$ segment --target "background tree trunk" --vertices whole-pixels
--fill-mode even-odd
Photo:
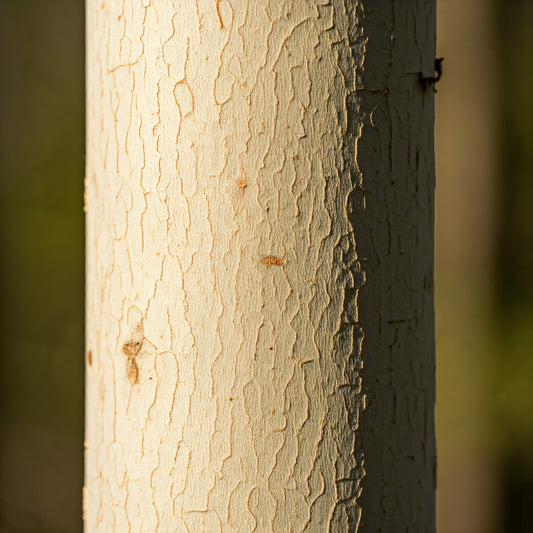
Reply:
[[[502,496],[503,483],[498,474],[498,440],[503,435],[501,424],[495,425],[497,405],[506,403],[496,398],[490,382],[492,373],[502,377],[502,371],[491,360],[491,355],[497,353],[497,340],[503,330],[499,308],[495,328],[495,237],[497,233],[496,207],[503,201],[496,191],[499,154],[497,112],[486,112],[498,109],[496,63],[498,33],[503,24],[501,18],[496,17],[493,0],[450,0],[438,4],[438,54],[445,57],[445,72],[437,97],[436,160],[438,180],[436,237],[437,361],[437,433],[439,445],[438,494],[438,530],[451,533],[492,533],[501,531]],[[513,366],[509,359],[505,366]]]
[[[430,531],[434,528],[433,135],[433,88],[419,79],[434,74],[434,7],[431,2],[381,2],[278,0],[269,3],[220,0],[189,2],[89,1],[88,5],[87,262],[87,400],[85,520],[87,531],[339,531],[407,529]]]

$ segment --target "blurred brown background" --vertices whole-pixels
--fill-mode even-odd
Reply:
[[[438,477],[438,517],[440,533],[516,533],[533,531],[529,510],[533,507],[533,209],[533,3],[529,0],[438,0],[438,55],[445,57],[443,79],[438,83],[436,135],[437,163],[437,429],[439,460]],[[0,0],[0,532],[81,532],[81,495],[83,460],[83,273],[84,75],[84,6],[82,0]]]

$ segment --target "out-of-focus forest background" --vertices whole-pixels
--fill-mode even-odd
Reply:
[[[444,57],[444,72],[436,93],[437,207],[437,353],[438,518],[440,533],[516,533],[533,531],[533,347],[533,3],[529,0],[438,0],[438,55]],[[81,532],[81,494],[83,463],[84,259],[83,181],[84,169],[84,6],[82,0],[0,0],[0,532]]]
[[[0,532],[52,533],[81,531],[81,494],[83,463],[84,313],[84,230],[83,197],[84,157],[84,6],[82,0],[0,0]]]

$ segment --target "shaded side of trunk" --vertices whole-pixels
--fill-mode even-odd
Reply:
[[[362,124],[357,144],[357,163],[362,182],[352,195],[354,210],[351,218],[356,240],[358,257],[366,274],[366,282],[358,297],[359,321],[364,332],[363,353],[364,370],[361,374],[367,404],[358,427],[359,443],[363,451],[365,475],[362,494],[358,501],[363,510],[361,531],[434,531],[435,516],[434,351],[434,163],[434,94],[435,24],[435,6],[430,2],[370,2],[365,2],[364,21],[366,40],[364,67],[359,83],[364,90],[358,100],[357,115]]]

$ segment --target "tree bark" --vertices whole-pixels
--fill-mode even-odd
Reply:
[[[433,139],[433,87],[420,79],[434,75],[434,7],[431,2],[273,1],[269,3],[221,0],[187,2],[87,0],[87,386],[85,521],[87,531],[326,531],[433,530],[434,524]]]

